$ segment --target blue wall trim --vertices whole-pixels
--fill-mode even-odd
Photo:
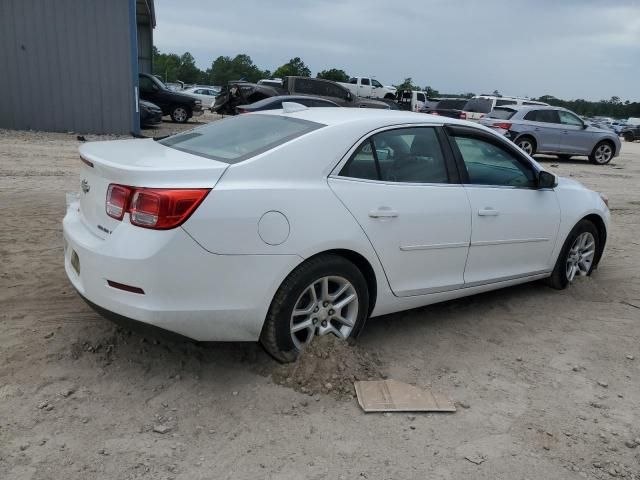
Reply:
[[[136,0],[129,0],[129,15],[130,37],[131,72],[132,78],[131,89],[132,87],[132,98],[133,98],[131,111],[132,113],[132,119],[133,133],[140,134],[140,118],[138,110],[139,82],[138,49],[136,11]]]

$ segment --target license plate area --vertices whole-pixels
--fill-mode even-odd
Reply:
[[[71,265],[76,273],[76,274],[80,275],[80,262],[79,258],[77,254],[73,249],[70,257],[70,261]]]

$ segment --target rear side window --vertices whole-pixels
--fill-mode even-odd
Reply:
[[[237,163],[269,150],[287,142],[324,126],[318,123],[288,117],[272,115],[253,114],[251,115],[242,115],[214,122],[202,127],[176,135],[172,136],[160,141],[163,145],[196,155],[231,164]]]
[[[523,118],[526,120],[539,122],[546,123],[560,123],[557,111],[553,110],[548,110],[533,110],[527,113]]]
[[[485,114],[490,113],[493,107],[493,103],[491,99],[483,98],[471,98],[465,105],[463,109],[465,111],[475,113],[483,113]]]
[[[370,85],[370,82],[368,78],[362,78],[361,80],[361,84],[364,85]]]
[[[374,135],[359,146],[342,170],[340,175],[345,177],[403,183],[448,183],[448,176],[442,151],[435,129],[427,127],[388,130]]]
[[[423,102],[427,101],[426,100],[426,98],[424,94],[422,93],[417,93],[417,100]]]
[[[487,118],[490,118],[506,120],[510,119],[515,113],[516,111],[512,109],[508,108],[504,108],[496,107],[492,112],[487,115]]]

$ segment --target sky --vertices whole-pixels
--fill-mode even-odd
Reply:
[[[640,0],[426,0],[407,2],[388,0],[243,0],[239,2],[196,0],[155,0],[157,26],[154,32],[154,44],[164,53],[191,53],[201,69],[209,68],[216,57],[247,53],[259,68],[273,70],[295,56],[300,56],[315,75],[318,71],[334,67],[343,69],[351,76],[373,76],[386,85],[398,84],[410,76],[417,85],[431,87],[446,93],[473,92],[477,94],[499,91],[504,95],[537,97],[547,94],[566,99],[600,100],[617,96],[624,100],[640,101]]]

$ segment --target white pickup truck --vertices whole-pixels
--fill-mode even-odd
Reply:
[[[383,86],[380,82],[375,79],[366,77],[354,77],[349,80],[349,83],[339,82],[338,83],[351,91],[353,95],[358,97],[388,99],[395,99],[396,93],[396,88],[388,86]]]

